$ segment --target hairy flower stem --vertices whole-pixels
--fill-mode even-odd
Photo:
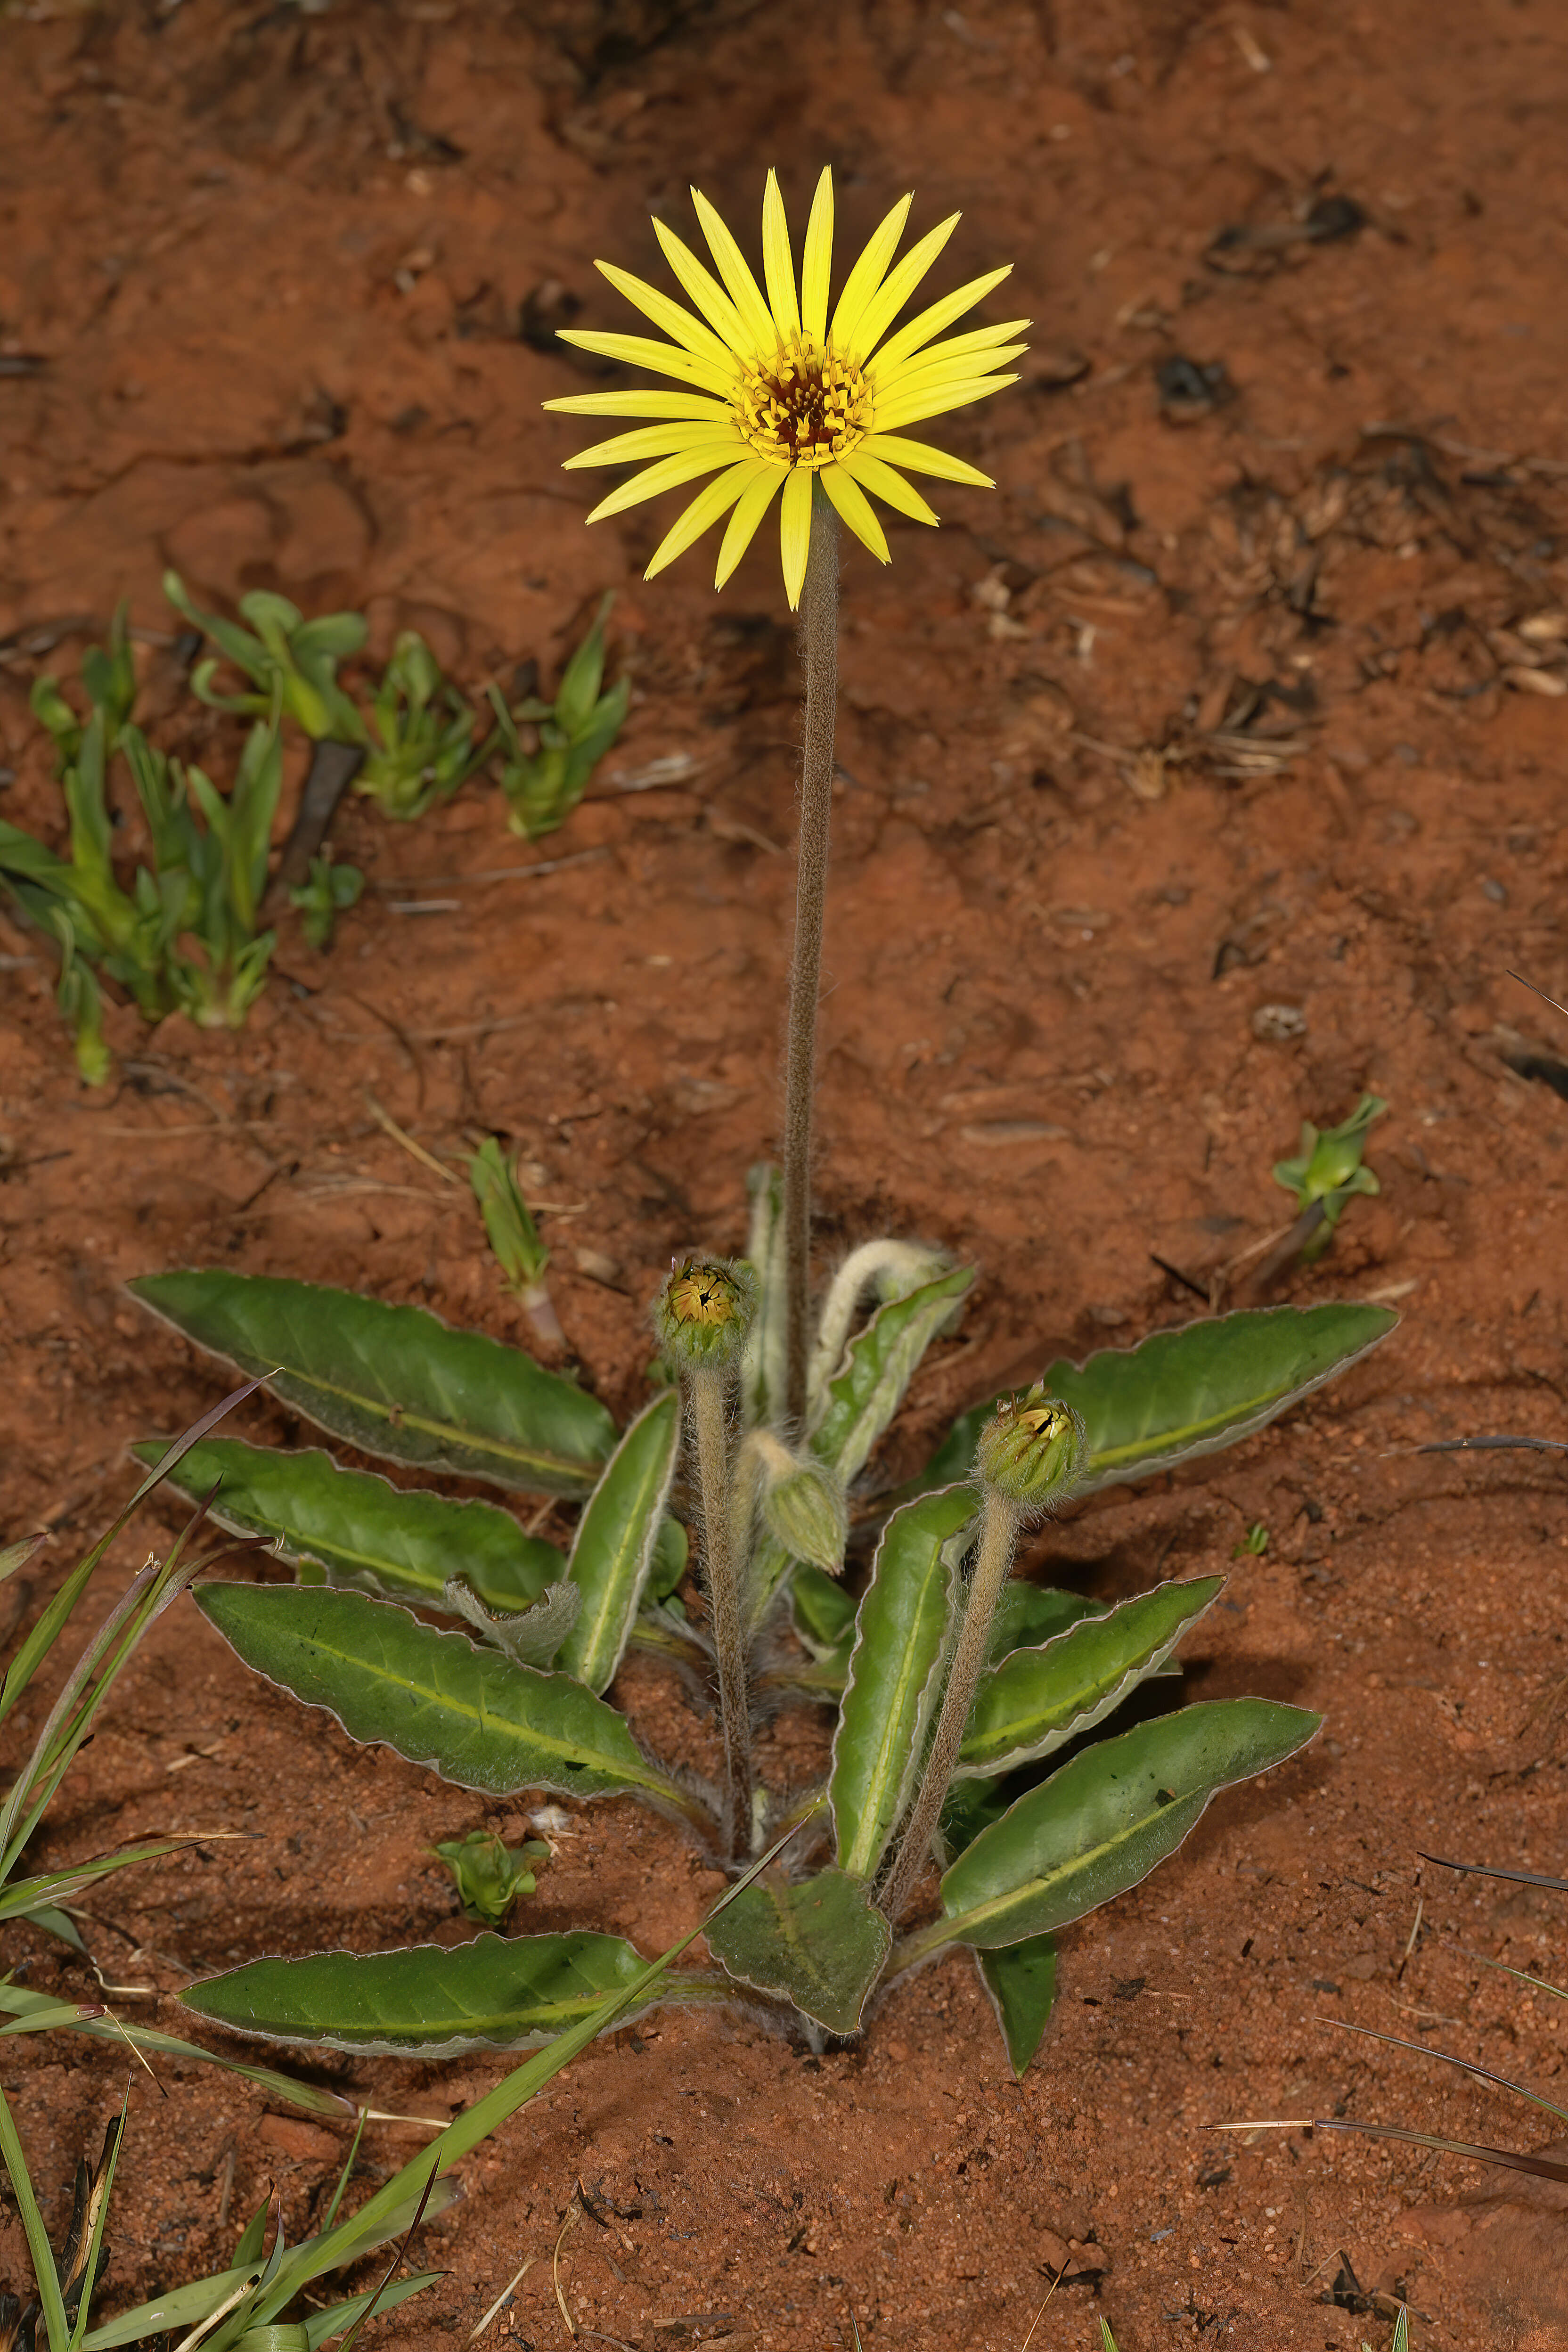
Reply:
[[[695,1431],[708,1586],[718,1672],[726,1782],[722,1832],[727,1855],[742,1859],[751,1852],[752,1801],[751,1732],[743,1615],[731,1543],[729,1449],[724,1370],[715,1366],[691,1368],[686,1375],[687,1395]]]
[[[1018,1505],[993,1491],[986,1496],[978,1555],[952,1666],[921,1780],[894,1864],[878,1901],[887,1918],[895,1924],[926,1862],[953,1774],[978,1683],[988,1659],[994,1618],[1010,1568],[1017,1532],[1024,1515]]]
[[[802,642],[805,688],[800,818],[797,843],[797,906],[790,982],[786,1051],[783,1214],[785,1269],[785,1413],[791,1427],[804,1422],[806,1396],[812,1129],[816,1038],[834,767],[838,568],[837,514],[819,485],[814,485],[809,551],[803,596]]]

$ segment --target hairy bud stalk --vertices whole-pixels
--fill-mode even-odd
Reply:
[[[1040,1383],[1022,1400],[1005,1402],[980,1435],[976,1459],[984,1502],[980,1545],[945,1691],[921,1785],[879,1904],[894,1925],[927,1859],[958,1759],[975,1693],[989,1658],[993,1624],[1022,1525],[1065,1498],[1081,1470],[1086,1452],[1084,1425],[1073,1408],[1046,1396]]]
[[[750,1710],[739,1573],[732,1541],[727,1389],[742,1353],[756,1306],[756,1277],[745,1262],[689,1259],[673,1268],[656,1306],[654,1321],[661,1345],[677,1368],[695,1436],[706,1570],[717,1665],[726,1777],[723,1832],[729,1853],[736,1858],[751,1851],[752,1791]]]

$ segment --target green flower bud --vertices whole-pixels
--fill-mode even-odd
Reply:
[[[981,1433],[978,1444],[978,1468],[982,1484],[1007,1500],[1032,1511],[1046,1508],[1064,1498],[1086,1465],[1087,1444],[1084,1424],[1077,1411],[1060,1400],[1047,1397],[1041,1381],[1021,1398],[1005,1401]]]
[[[842,1571],[848,1531],[847,1510],[842,1487],[821,1465],[793,1461],[784,1475],[771,1476],[763,1493],[762,1514],[768,1531],[791,1556],[835,1577]]]
[[[689,1258],[673,1265],[655,1307],[655,1327],[665,1351],[679,1369],[725,1368],[739,1358],[757,1307],[757,1282],[753,1270],[745,1261]]]

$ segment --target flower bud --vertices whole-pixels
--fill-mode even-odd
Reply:
[[[1060,1400],[1047,1397],[1041,1381],[1020,1399],[1005,1400],[981,1433],[978,1444],[978,1470],[983,1484],[1004,1498],[1030,1511],[1044,1509],[1065,1497],[1086,1464],[1087,1444],[1083,1422],[1076,1411]]]
[[[820,1464],[793,1461],[784,1475],[769,1478],[763,1494],[762,1513],[769,1533],[794,1558],[837,1577],[842,1570],[848,1530],[847,1505],[841,1486]]]
[[[756,1311],[757,1284],[753,1269],[744,1261],[689,1258],[673,1265],[655,1307],[655,1326],[663,1349],[679,1369],[725,1368],[738,1359]]]

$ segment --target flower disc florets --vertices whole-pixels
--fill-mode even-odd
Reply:
[[[655,1324],[661,1345],[677,1365],[684,1369],[723,1368],[739,1357],[754,1316],[758,1297],[754,1270],[744,1261],[689,1258],[673,1265],[655,1307]]]
[[[1060,1400],[1048,1398],[1041,1382],[1022,1398],[1005,1401],[979,1436],[978,1469],[984,1486],[1030,1512],[1047,1508],[1064,1498],[1086,1463],[1087,1443],[1083,1421],[1074,1409]]]
[[[871,428],[872,400],[859,363],[809,336],[796,334],[781,342],[776,358],[742,373],[736,393],[737,421],[743,438],[759,455],[776,464],[816,469],[846,457],[862,442]]]

